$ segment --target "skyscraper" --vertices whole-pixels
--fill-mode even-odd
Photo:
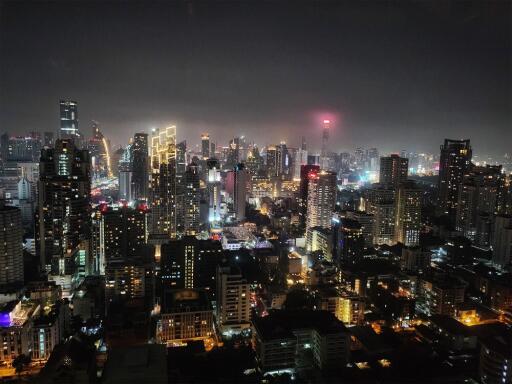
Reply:
[[[212,295],[215,295],[215,284],[216,268],[223,256],[223,252],[221,243],[217,241],[207,240],[200,240],[193,236],[184,235],[180,240],[172,240],[167,244],[162,244],[161,255],[161,267],[162,289],[169,289],[196,288],[204,288],[209,290]]]
[[[140,256],[140,246],[146,244],[148,235],[147,210],[146,205],[142,204],[131,207],[126,204],[110,206],[102,203],[95,211],[93,217],[93,252],[95,256],[96,269],[100,274],[104,273],[107,263],[114,260],[129,260]]]
[[[208,133],[203,133],[201,137],[202,151],[202,156],[203,160],[205,160],[211,157],[210,152],[210,139]]]
[[[336,172],[321,171],[317,173],[312,172],[308,174],[307,212],[306,231],[308,232],[315,227],[320,227],[330,229],[332,224],[332,218],[335,206],[337,189],[336,181],[337,181]]]
[[[445,139],[444,144],[441,148],[438,184],[438,208],[440,213],[449,215],[454,221],[458,203],[459,189],[465,175],[471,169],[472,149],[469,140],[457,140]]]
[[[176,126],[157,129],[153,131],[151,141],[151,165],[152,169],[151,178],[151,234],[167,235],[171,238],[175,238],[177,233],[176,218]]]
[[[22,240],[23,233],[21,212],[17,207],[5,206],[0,200],[0,290],[9,290],[9,288],[20,288],[23,284],[24,280]]]
[[[421,203],[422,193],[421,189],[417,187],[416,183],[411,180],[400,183],[396,193],[396,204],[395,213],[396,217],[395,228],[395,241],[403,244],[408,247],[414,247],[419,245],[419,237],[421,226]]]
[[[60,100],[60,139],[71,139],[75,141],[75,145],[79,148],[81,147],[82,136],[79,130],[78,123],[78,119],[77,102],[68,100]]]
[[[133,186],[132,190],[133,198],[140,200],[147,200],[149,196],[148,191],[149,178],[148,175],[148,135],[145,133],[136,133],[131,147],[132,155],[132,182]]]
[[[210,228],[216,228],[220,227],[221,223],[221,214],[220,210],[221,200],[221,186],[220,165],[217,159],[211,159],[207,160],[207,185],[208,193],[209,205],[208,219]]]
[[[470,239],[477,245],[482,247],[486,247],[490,246],[491,224],[494,215],[505,213],[505,176],[502,172],[502,166],[490,166],[488,165],[484,167],[473,166],[471,171],[465,175],[459,188],[459,192],[457,204],[456,225],[456,229],[464,236]]]
[[[380,176],[379,183],[391,185],[395,187],[398,187],[400,183],[406,181],[408,176],[408,158],[403,158],[395,154],[390,155],[392,156],[385,157],[381,157],[380,162]]]
[[[233,202],[233,209],[236,222],[237,221],[241,221],[245,219],[245,214],[247,191],[247,184],[249,180],[249,175],[247,170],[244,165],[245,164],[240,163],[235,166],[232,171],[229,171],[227,177],[227,184],[226,189],[231,195]]]
[[[131,201],[134,197],[133,190],[135,186],[133,182],[132,157],[132,144],[129,144],[125,149],[119,161],[119,165],[118,169],[119,173],[119,198],[127,201]]]
[[[393,245],[395,237],[396,214],[396,204],[395,200],[396,194],[396,189],[389,185],[375,183],[369,189],[365,191],[365,195],[364,199],[365,203],[365,212],[374,216],[374,223],[373,228],[374,232],[373,237],[373,244],[384,244]]]
[[[65,139],[58,139],[54,148],[46,148],[42,150],[40,165],[40,171],[36,238],[37,248],[42,270],[47,271],[52,275],[62,277],[62,285],[71,284],[71,276],[77,273],[81,275],[89,272],[90,218],[90,160],[88,151],[78,149],[75,145],[73,140]]]
[[[200,184],[199,169],[198,164],[192,163],[187,166],[184,178],[184,185],[185,189],[184,196],[184,232],[188,235],[195,235],[199,233],[200,221]]]
[[[323,170],[327,169],[328,165],[328,141],[330,133],[330,120],[325,119],[324,121],[323,119],[322,140],[322,145],[320,159],[320,165]]]
[[[307,210],[308,198],[308,193],[309,179],[320,172],[320,167],[317,165],[303,165],[302,164],[300,174],[299,199],[299,217],[302,229],[304,229],[306,225]]]

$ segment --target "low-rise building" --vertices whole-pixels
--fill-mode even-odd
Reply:
[[[349,359],[349,334],[343,323],[336,318],[332,313],[320,310],[316,311],[308,310],[295,311],[287,310],[272,311],[268,316],[255,318],[253,322],[255,330],[254,339],[257,360],[260,370],[265,373],[282,372],[293,372],[298,364],[303,366],[304,362],[300,361],[300,352],[305,349],[312,349],[314,366],[321,369],[326,369],[339,367],[347,363]]]

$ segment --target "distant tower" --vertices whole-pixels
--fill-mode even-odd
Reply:
[[[82,136],[79,130],[78,124],[78,120],[77,101],[61,100],[60,103],[60,138],[65,139],[70,139],[74,140],[76,146],[80,148],[81,146]]]
[[[210,138],[208,134],[209,133],[203,133],[201,137],[202,141],[202,156],[203,160],[205,160],[211,157],[210,152]]]
[[[227,184],[226,189],[231,193],[233,201],[233,209],[235,214],[235,218],[237,221],[241,221],[245,219],[245,208],[247,192],[247,183],[249,180],[249,174],[243,163],[240,163],[235,166],[233,170],[228,172],[227,179]]]
[[[322,140],[322,144],[320,164],[322,169],[326,169],[328,165],[327,150],[328,152],[328,143],[330,127],[330,120],[325,119],[323,121]]]
[[[133,188],[132,190],[133,198],[141,200],[148,199],[149,195],[148,190],[149,179],[148,172],[148,135],[145,133],[136,133],[133,142],[131,149],[132,159],[132,180]]]

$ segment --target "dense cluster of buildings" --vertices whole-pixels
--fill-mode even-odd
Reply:
[[[73,101],[60,101],[60,133],[31,133],[24,137],[0,136],[0,322],[2,377],[24,369],[42,382],[58,380],[62,365],[73,380],[116,382],[132,370],[118,368],[128,360],[138,367],[151,367],[154,383],[194,378],[181,367],[167,368],[185,356],[189,361],[234,349],[253,351],[237,380],[276,375],[294,378],[333,376],[354,383],[382,376],[391,381],[406,373],[400,367],[414,348],[426,353],[414,365],[428,368],[432,380],[477,380],[485,384],[512,383],[510,371],[512,334],[512,178],[501,165],[474,163],[470,140],[445,140],[439,156],[403,152],[381,156],[376,148],[357,148],[354,153],[333,153],[329,145],[330,120],[323,120],[321,152],[310,151],[303,136],[297,149],[284,142],[259,148],[244,137],[233,137],[225,147],[204,132],[198,151],[179,139],[179,128],[170,126],[134,134],[127,146],[115,151],[94,121],[90,139],[79,130],[78,105]],[[460,364],[469,359],[476,364]]]

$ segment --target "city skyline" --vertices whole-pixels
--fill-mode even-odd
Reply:
[[[240,4],[215,8],[203,3],[157,3],[148,8],[141,3],[49,3],[2,2],[0,49],[5,58],[0,66],[0,125],[2,131],[58,130],[54,102],[62,98],[76,100],[80,107],[80,129],[87,135],[95,119],[115,145],[126,145],[126,138],[137,132],[149,132],[154,127],[178,125],[178,139],[196,143],[202,132],[209,132],[213,142],[226,142],[233,136],[245,135],[265,145],[305,135],[311,148],[321,148],[321,121],[327,117],[333,121],[330,137],[331,150],[348,150],[359,146],[378,147],[383,151],[411,151],[436,153],[443,138],[469,139],[479,143],[475,153],[500,158],[510,151],[506,144],[511,122],[509,34],[510,22],[505,16],[510,10],[510,3],[487,3],[483,13],[476,3],[451,4],[444,7],[435,3],[399,4],[392,7],[380,2],[363,5],[323,3],[302,3],[292,8],[285,4]],[[96,19],[96,28],[89,29],[86,21]]]

